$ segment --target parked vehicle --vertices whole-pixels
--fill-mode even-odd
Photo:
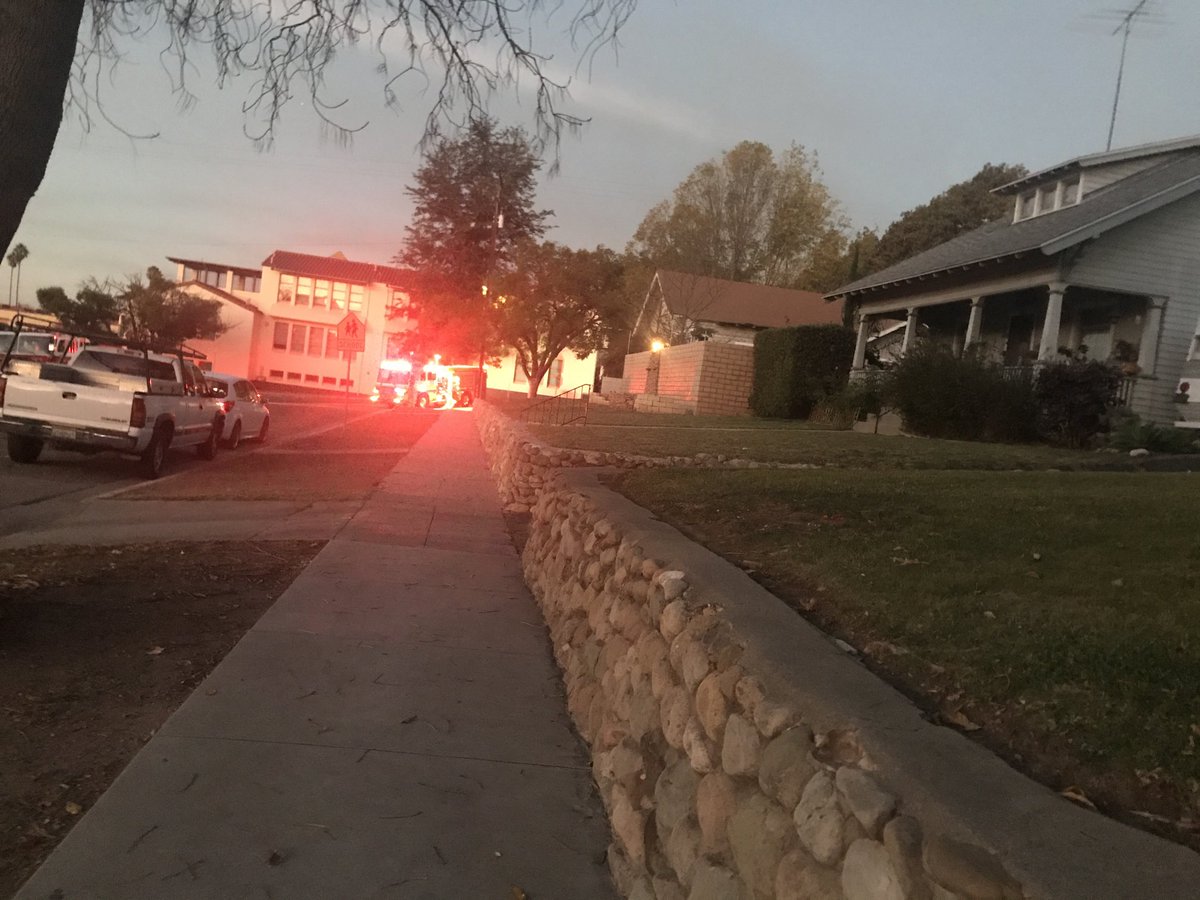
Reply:
[[[0,361],[7,372],[19,371],[36,372],[36,364],[43,362],[64,361],[69,352],[73,352],[83,345],[84,341],[76,341],[70,336],[58,332],[21,330],[1,330],[0,335]]]
[[[153,479],[161,473],[168,449],[194,447],[203,459],[213,459],[224,428],[224,406],[211,395],[202,373],[192,360],[201,356],[180,350],[172,354],[158,353],[120,341],[87,345],[70,356],[66,364],[42,362],[36,374],[21,370],[0,374],[0,431],[6,432],[9,457],[17,463],[35,463],[47,443],[54,448],[87,453],[111,451],[139,457],[142,475]]]
[[[371,402],[385,404],[393,407],[403,405],[436,409],[472,406],[474,394],[472,387],[478,379],[477,367],[470,366],[443,366],[436,357],[419,370],[415,370],[408,359],[384,360],[381,364],[378,380],[369,398]]]
[[[222,405],[225,417],[222,439],[227,448],[236,449],[243,440],[265,441],[269,430],[270,422],[270,411],[267,403],[253,383],[247,379],[223,373],[205,372],[205,379],[213,395]]]

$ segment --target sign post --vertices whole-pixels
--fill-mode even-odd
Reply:
[[[351,365],[354,355],[365,351],[366,326],[354,312],[348,312],[344,318],[337,324],[337,345],[339,350],[345,354],[347,362],[344,401],[344,426],[348,421]]]

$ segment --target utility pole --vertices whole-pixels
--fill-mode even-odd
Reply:
[[[1125,12],[1120,24],[1113,30],[1112,35],[1123,32],[1121,52],[1107,142],[1106,151],[1111,149],[1121,88],[1127,44],[1133,21],[1142,11],[1148,0],[1141,0],[1133,8]]]

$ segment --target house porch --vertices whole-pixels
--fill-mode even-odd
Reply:
[[[1166,298],[1112,291],[1101,287],[1053,282],[988,293],[981,287],[958,296],[914,297],[881,302],[863,302],[858,319],[858,337],[852,370],[865,368],[867,343],[873,333],[898,321],[905,323],[902,346],[906,352],[918,339],[936,343],[959,355],[968,352],[980,353],[1009,367],[1029,367],[1061,359],[1065,353],[1121,365],[1129,376],[1122,388],[1122,401],[1138,414],[1150,417],[1150,395],[1158,388],[1156,374],[1162,318]]]

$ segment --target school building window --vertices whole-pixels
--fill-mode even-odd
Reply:
[[[293,353],[304,353],[307,334],[307,326],[298,324],[292,324],[290,351]]]
[[[261,277],[258,275],[250,275],[235,273],[233,285],[234,290],[246,292],[257,293],[261,291]]]
[[[337,310],[347,309],[360,312],[364,305],[365,286],[289,274],[280,274],[277,302]]]
[[[274,324],[273,345],[273,349],[287,350],[289,331],[289,324],[285,322],[278,322]]]

